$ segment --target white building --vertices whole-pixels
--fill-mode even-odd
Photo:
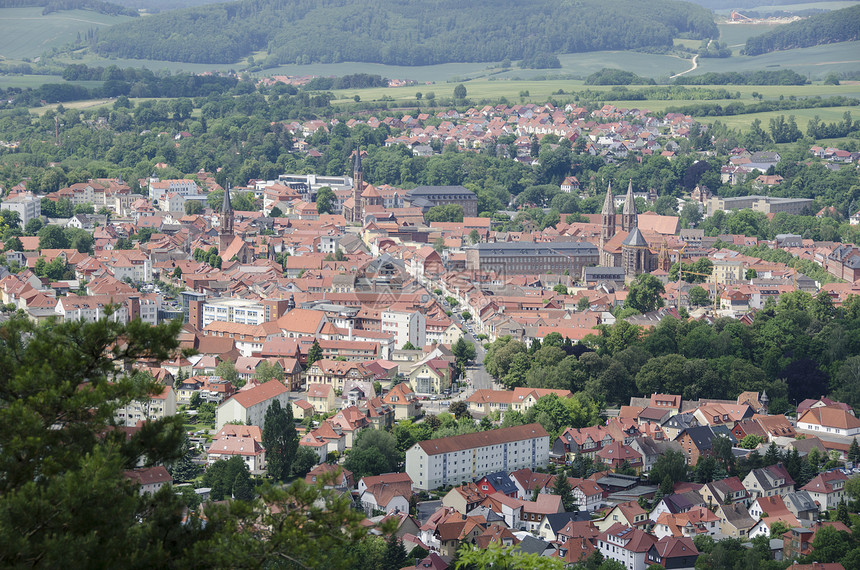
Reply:
[[[153,421],[176,415],[176,392],[169,386],[165,386],[161,394],[154,395],[147,401],[134,401],[118,409],[116,413],[116,419],[118,424],[128,427],[135,427],[139,421]]]
[[[395,347],[400,349],[408,342],[417,348],[423,347],[426,343],[426,318],[421,312],[395,311],[388,310],[382,312],[381,319],[381,331],[392,335],[394,339]]]
[[[427,490],[474,480],[497,471],[509,472],[523,468],[535,469],[546,465],[549,460],[550,437],[541,425],[531,424],[431,440],[416,443],[406,452],[406,472],[413,482],[416,489]]]
[[[238,422],[245,424],[258,426],[264,429],[265,415],[268,408],[276,398],[282,407],[290,406],[288,389],[280,382],[273,380],[263,384],[238,392],[221,404],[217,410],[216,429],[220,430],[224,425],[230,422]]]
[[[21,194],[3,201],[0,205],[0,210],[6,210],[18,212],[22,230],[31,219],[33,219],[41,217],[41,200],[29,192]]]
[[[815,432],[819,434],[826,434],[849,437],[860,435],[860,420],[843,409],[837,406],[825,406],[808,409],[797,421],[797,430],[802,431]]]
[[[610,559],[619,562],[626,568],[630,570],[645,570],[649,564],[647,560],[648,550],[656,543],[657,539],[641,530],[616,523],[606,531],[598,535],[597,540],[598,549],[605,559]]]
[[[238,298],[221,298],[207,300],[202,306],[201,315],[203,328],[214,321],[233,322],[241,324],[260,325],[270,320],[276,319],[279,315],[271,315],[271,306],[254,301]]]
[[[149,196],[151,200],[160,202],[166,199],[168,194],[173,193],[183,196],[195,196],[199,194],[199,188],[194,180],[186,179],[182,179],[166,180],[162,181],[157,178],[151,178],[149,185]]]
[[[148,493],[153,494],[159,490],[163,485],[172,483],[173,479],[167,470],[164,466],[154,466],[156,467],[140,468],[124,472],[124,477],[139,485],[139,494],[143,495]]]

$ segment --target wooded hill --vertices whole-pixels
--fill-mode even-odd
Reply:
[[[860,5],[856,5],[849,8],[842,9],[813,16],[806,19],[779,26],[770,32],[749,38],[746,43],[745,50],[745,55],[758,55],[774,51],[806,47],[839,42],[860,40]]]
[[[512,0],[476,0],[466,3],[455,0],[245,0],[175,11],[104,29],[92,47],[102,56],[204,63],[232,63],[260,49],[269,52],[265,64],[355,61],[402,65],[422,65],[455,62],[483,62],[524,59],[540,53],[553,54],[601,50],[666,49],[680,33],[695,38],[717,37],[718,32],[710,13],[697,5],[669,0],[655,0],[645,3],[632,0],[583,0],[571,3],[560,0],[539,0],[526,4]]]

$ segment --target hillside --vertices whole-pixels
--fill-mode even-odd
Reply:
[[[806,19],[779,26],[775,29],[762,35],[752,37],[747,40],[745,48],[746,55],[758,55],[774,51],[806,47],[839,42],[854,41],[860,39],[860,4],[852,7],[816,15]]]
[[[588,51],[669,48],[677,35],[685,33],[694,38],[717,37],[718,31],[708,10],[686,2],[661,0],[645,3],[634,0],[578,0],[575,4],[562,0],[536,0],[528,5],[514,0],[477,0],[467,3],[456,0],[245,0],[173,11],[103,31],[93,49],[102,56],[202,63],[232,63],[259,50],[267,51],[266,64],[355,61],[403,65],[423,65],[454,62],[483,62],[520,59],[543,53],[556,54]]]
[[[0,8],[43,7],[42,15],[63,11],[74,10],[78,9],[89,10],[105,15],[137,17],[138,14],[136,10],[113,3],[107,2],[100,0],[0,0]]]

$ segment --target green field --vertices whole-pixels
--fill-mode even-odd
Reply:
[[[843,114],[847,111],[851,112],[853,117],[860,117],[860,107],[832,107],[831,108],[803,109],[784,111],[779,111],[722,117],[707,117],[700,120],[705,123],[713,123],[718,120],[733,129],[747,130],[756,118],[762,122],[763,126],[766,130],[770,119],[782,115],[786,117],[793,114],[801,131],[805,132],[809,120],[818,115],[821,121],[829,123],[841,121]]]
[[[745,45],[747,38],[762,34],[772,30],[777,26],[773,24],[736,24],[718,23],[718,28],[720,32],[720,41],[728,44],[730,47],[741,46]]]
[[[812,79],[820,79],[832,72],[841,72],[860,71],[860,42],[855,41],[773,52],[754,57],[738,56],[727,58],[708,58],[699,60],[699,68],[690,74],[693,75],[708,72],[717,72],[791,69]]]
[[[108,16],[85,10],[76,10],[57,12],[42,16],[42,8],[34,7],[32,8],[0,8],[0,59],[19,60],[36,58],[46,51],[56,47],[60,47],[76,40],[78,33],[84,34],[91,29],[128,21],[132,18],[124,16]]]

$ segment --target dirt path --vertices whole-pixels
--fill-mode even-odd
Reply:
[[[693,71],[697,69],[698,65],[698,54],[693,57],[692,62],[692,67],[687,70],[674,75],[670,76],[670,80],[686,74]]]

